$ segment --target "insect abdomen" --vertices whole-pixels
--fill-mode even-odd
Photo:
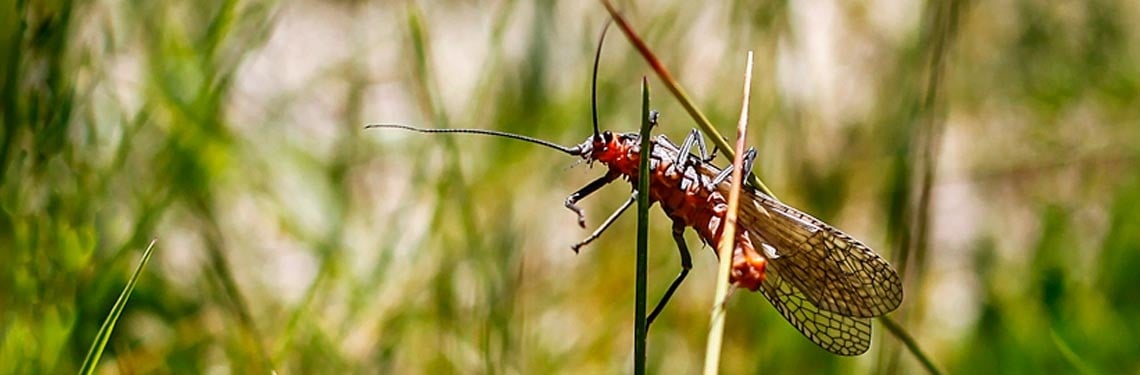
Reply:
[[[692,167],[678,168],[676,164],[677,147],[670,143],[664,144],[659,137],[650,162],[652,173],[650,177],[650,202],[659,202],[667,216],[696,231],[704,243],[713,247],[714,251],[723,234],[723,225],[727,210],[727,199],[719,192],[708,188],[708,181],[701,181],[701,176]],[[757,253],[747,231],[737,225],[733,257],[733,266],[730,281],[752,291],[757,290],[764,278],[765,259]],[[625,157],[601,161],[613,170],[622,174],[632,183],[638,179],[637,161],[640,159],[635,146],[623,145],[626,151]]]

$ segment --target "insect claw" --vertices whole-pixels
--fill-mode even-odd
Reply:
[[[636,201],[637,194],[635,190],[626,202],[612,214],[594,231],[586,238],[576,244],[572,245],[572,249],[577,253],[579,248],[590,243],[596,239],[627,209]]]
[[[719,300],[717,308],[724,309],[726,304],[728,303],[728,299],[739,289],[739,285],[734,283],[729,285],[729,289],[722,300]]]
[[[577,216],[577,220],[580,227],[585,228],[585,218],[583,209],[576,205],[576,200],[574,195],[572,195],[565,201],[565,207],[569,209],[574,212]]]
[[[564,203],[565,207],[574,212],[578,218],[579,227],[586,228],[583,209],[577,206],[577,202],[596,191],[602,187],[616,179],[621,174],[607,173],[607,174],[595,180],[567,197]]]

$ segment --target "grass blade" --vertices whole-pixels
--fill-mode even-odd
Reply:
[[[878,319],[884,326],[887,330],[905,345],[928,372],[933,375],[942,375],[941,371],[918,345],[911,335],[902,327],[898,323],[886,316],[883,316]]]
[[[649,157],[641,157],[639,169],[638,187],[637,205],[638,211],[635,295],[635,309],[634,374],[645,374],[647,354],[646,342],[647,334],[647,323],[646,319],[648,238],[649,218],[649,173],[643,173],[649,170]],[[642,123],[640,134],[641,139],[640,154],[646,156],[652,154],[650,138],[651,130],[649,92],[647,79],[642,77],[642,109],[641,113]]]
[[[98,332],[93,343],[87,354],[79,372],[80,374],[85,375],[93,374],[109,339],[120,316],[127,302],[142,271],[148,262],[150,258],[157,239],[152,240],[142,255],[139,263],[131,277],[119,296]]]
[[[741,112],[738,124],[737,134],[736,151],[733,163],[732,184],[728,201],[728,208],[722,237],[718,247],[719,262],[715,295],[715,303],[712,311],[710,327],[706,350],[704,374],[711,375],[718,372],[726,314],[726,302],[729,295],[729,274],[731,267],[738,207],[743,176],[743,156],[748,118],[748,105],[750,101],[750,91],[752,76],[753,54],[750,50],[747,55]]]

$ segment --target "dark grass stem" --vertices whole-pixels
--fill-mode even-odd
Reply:
[[[635,298],[634,359],[634,373],[640,375],[646,373],[647,348],[647,318],[646,314],[647,284],[648,235],[649,221],[649,173],[645,173],[649,168],[650,157],[642,157],[639,162],[639,168],[638,185],[637,205],[638,211]],[[640,155],[645,156],[652,154],[651,131],[653,123],[650,119],[650,102],[647,78],[642,77],[642,108],[641,113],[642,125],[640,131],[641,142]]]
[[[111,335],[142,272],[149,260],[153,252],[157,239],[152,239],[142,255],[138,265],[117,299],[98,331],[80,369],[79,374],[86,375],[93,374],[104,351]]]
[[[889,332],[905,345],[929,373],[935,375],[941,375],[942,373],[935,365],[931,359],[924,353],[910,334],[900,325],[888,317],[884,316],[878,319]]]
[[[920,175],[917,200],[910,213],[910,225],[906,227],[898,256],[898,271],[905,277],[912,257],[924,258],[929,249],[928,239],[931,221],[930,207],[933,200],[934,178],[940,152],[941,139],[945,126],[945,121],[938,111],[939,89],[945,73],[947,51],[954,38],[961,9],[962,1],[949,0],[941,2],[935,2],[928,6],[934,7],[932,29],[928,38],[931,42],[930,56],[925,88],[920,106],[921,126],[912,141],[917,152],[916,173]],[[905,346],[922,364],[932,375],[941,373],[901,325],[884,316],[879,319]]]

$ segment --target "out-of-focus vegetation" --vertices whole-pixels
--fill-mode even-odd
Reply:
[[[570,144],[589,135],[589,77],[594,39],[607,14],[593,2],[180,2],[16,0],[0,4],[0,256],[0,373],[75,373],[150,237],[158,237],[155,258],[139,280],[100,364],[100,372],[375,373],[614,373],[632,367],[634,215],[625,218],[577,256],[567,247],[587,234],[561,205],[565,196],[603,172],[548,150],[499,139],[361,130],[369,122],[505,130]],[[737,117],[745,50],[757,51],[750,136],[761,152],[756,170],[782,199],[863,239],[906,273],[906,301],[894,314],[938,365],[952,373],[1140,373],[1140,153],[1140,3],[1124,0],[1059,1],[1004,0],[981,2],[624,2],[625,13],[716,124],[728,131]],[[869,354],[856,358],[833,357],[801,337],[758,294],[738,293],[731,301],[722,366],[726,373],[914,373],[922,370],[893,336],[879,334]],[[688,232],[696,267],[649,335],[650,372],[693,373],[701,366],[716,259]],[[623,38],[612,38],[605,49],[599,81],[602,127],[621,131],[637,129],[639,77],[652,74]],[[680,269],[666,217],[651,214],[650,303]],[[662,132],[678,140],[693,126],[682,109],[657,86],[654,102],[662,113]],[[628,196],[628,185],[614,185],[587,200],[588,225],[597,225]]]

